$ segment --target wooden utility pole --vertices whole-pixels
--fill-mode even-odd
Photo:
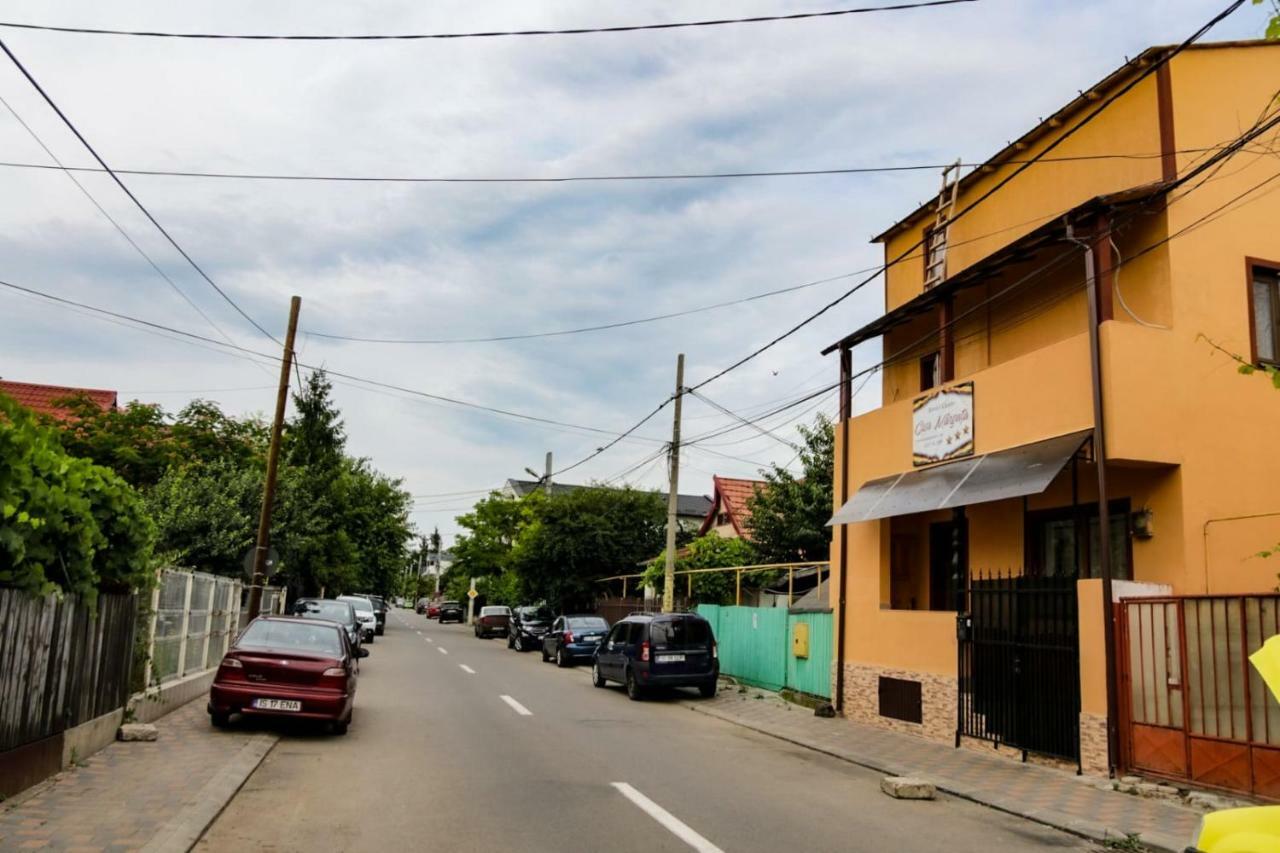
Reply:
[[[675,556],[677,536],[680,439],[682,397],[683,393],[684,354],[680,353],[677,358],[676,387],[674,401],[673,436],[669,451],[669,488],[663,599],[663,612],[672,612],[674,608]]]
[[[294,343],[301,298],[295,295],[291,298],[289,318],[281,366],[276,405],[269,444],[263,502],[261,509],[248,607],[249,620],[256,618],[260,610],[263,586],[266,579],[267,559],[269,550],[271,517],[277,478],[278,458],[294,353]]]

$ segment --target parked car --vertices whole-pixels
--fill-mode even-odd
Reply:
[[[623,683],[631,700],[641,700],[645,691],[654,687],[697,687],[703,697],[715,696],[718,676],[718,650],[710,623],[693,613],[632,615],[615,624],[595,654],[592,674],[595,687],[604,687],[610,681]]]
[[[345,734],[351,721],[357,683],[356,660],[368,651],[352,646],[340,625],[317,619],[264,615],[253,620],[223,657],[211,686],[208,710],[213,726],[227,727],[232,714],[293,717],[330,721],[335,734]]]
[[[438,611],[438,617],[440,624],[450,621],[461,623],[465,621],[463,605],[456,601],[445,601],[440,603]]]
[[[439,616],[441,602],[435,601],[429,601],[426,607],[425,612],[428,619],[437,619]]]
[[[567,667],[580,660],[591,660],[610,626],[604,618],[594,615],[570,615],[557,618],[542,640],[542,658],[544,662],[554,659],[559,667]]]
[[[504,636],[508,634],[511,610],[508,606],[495,606],[483,606],[475,622],[474,627],[475,636],[479,638],[487,638],[495,634]]]
[[[523,652],[541,646],[542,638],[547,632],[555,616],[549,607],[541,606],[525,606],[515,608],[512,613],[508,635],[508,647]]]
[[[418,599],[415,605],[415,612],[422,614],[426,613],[428,605],[430,603],[428,598],[423,597]]]
[[[355,610],[357,618],[361,625],[364,643],[374,643],[376,634],[377,621],[373,606],[369,599],[359,595],[341,595],[336,600],[349,602]]]
[[[385,632],[385,624],[388,608],[384,599],[380,596],[371,594],[367,594],[362,596],[370,601],[373,606],[376,622],[375,635],[382,636]]]
[[[344,601],[314,598],[303,598],[295,601],[290,613],[295,616],[332,621],[342,625],[352,646],[357,648],[361,646],[362,632],[354,607],[349,603]]]

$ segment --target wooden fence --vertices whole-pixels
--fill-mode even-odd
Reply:
[[[0,760],[0,776],[7,777],[5,788],[49,761],[56,771],[61,750],[60,733],[126,705],[129,695],[135,624],[136,600],[132,594],[99,594],[95,608],[77,596],[38,597],[13,589],[0,589]]]

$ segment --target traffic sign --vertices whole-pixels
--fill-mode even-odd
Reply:
[[[474,588],[468,590],[467,594],[468,598],[473,599],[477,598],[479,594]]]

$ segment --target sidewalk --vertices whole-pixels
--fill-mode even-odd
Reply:
[[[1139,833],[1143,843],[1158,850],[1181,853],[1192,838],[1201,814],[1188,808],[1112,791],[1104,780],[992,756],[844,720],[816,718],[810,709],[789,703],[766,691],[749,686],[746,693],[723,689],[715,699],[686,703],[692,709],[890,775],[920,776],[934,783],[941,791],[1098,841]]]
[[[114,743],[72,768],[0,805],[0,850],[101,851],[144,850],[186,852],[277,742],[274,734],[251,731],[216,731],[209,724],[202,697],[157,720],[159,739],[153,742]]]

